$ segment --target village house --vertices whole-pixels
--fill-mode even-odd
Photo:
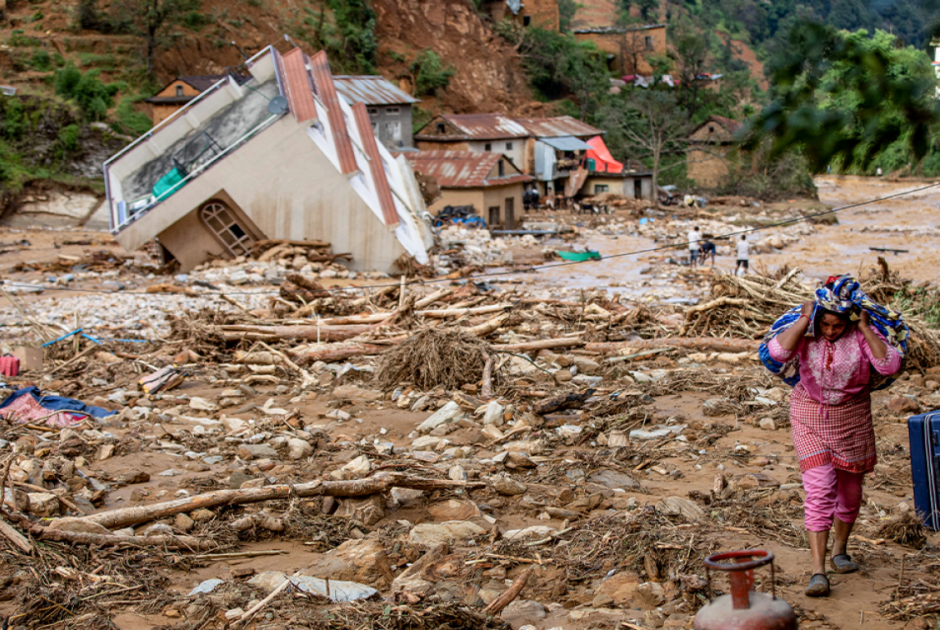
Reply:
[[[436,216],[444,206],[457,206],[472,205],[478,214],[487,221],[488,226],[514,230],[518,210],[521,214],[524,186],[534,178],[524,174],[511,162],[499,153],[484,152],[435,150],[403,153],[416,172],[432,177],[437,180],[442,196],[429,207],[429,212]]]
[[[577,28],[572,32],[577,41],[592,41],[606,56],[608,69],[619,76],[650,75],[655,73],[649,59],[654,55],[665,55],[667,51],[667,36],[665,23],[637,26],[604,26]]]
[[[215,75],[202,75],[180,76],[175,79],[165,86],[152,97],[144,100],[153,108],[152,120],[154,125],[158,125],[168,118],[207,89],[226,78],[225,73]],[[237,83],[248,78],[233,73],[232,77]]]
[[[420,101],[402,90],[381,76],[367,75],[353,76],[339,75],[333,77],[337,92],[350,105],[360,102],[365,104],[374,130],[381,143],[388,149],[393,151],[413,147],[412,122],[412,105]]]
[[[364,102],[350,105],[338,95],[325,51],[309,57],[298,47],[284,54],[269,46],[246,62],[248,77],[243,83],[228,75],[184,105],[180,110],[106,162],[104,172],[111,232],[124,249],[135,250],[155,238],[185,271],[213,257],[230,258],[248,253],[259,239],[320,240],[330,242],[335,251],[352,253],[351,269],[392,272],[399,257],[406,253],[424,265],[432,238],[422,219],[425,209],[414,174],[404,157],[395,159],[377,139]]]
[[[686,153],[687,163],[687,177],[703,187],[714,188],[720,185],[728,178],[730,171],[728,162],[730,154],[735,147],[735,135],[740,129],[742,124],[731,119],[719,116],[711,116],[690,134]]]
[[[492,21],[497,22],[508,19],[524,27],[532,27],[550,31],[558,32],[560,25],[559,9],[557,0],[485,0],[485,9],[488,13]]]
[[[569,116],[542,118],[511,118],[502,114],[438,115],[416,133],[415,142],[418,149],[502,153],[523,173],[534,177],[541,195],[561,193],[572,170],[577,168],[589,146],[584,140],[602,135],[603,131]]]

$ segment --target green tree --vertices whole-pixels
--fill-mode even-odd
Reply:
[[[166,44],[172,26],[180,24],[188,12],[200,10],[202,0],[115,0],[111,7],[109,19],[114,30],[120,32],[129,32],[143,39],[146,49],[147,75],[151,80],[155,79],[155,60],[158,49]]]
[[[629,14],[631,8],[637,8],[641,19],[645,21],[656,19],[659,6],[659,0],[619,0],[621,10]]]
[[[884,150],[896,142],[904,142],[916,163],[928,152],[931,127],[940,119],[940,109],[936,98],[937,82],[929,59],[923,51],[901,46],[894,35],[877,30],[871,38],[866,31],[850,33],[814,23],[802,23],[791,32],[786,55],[781,57],[772,68],[772,102],[751,122],[749,146],[755,146],[765,135],[773,138],[772,157],[795,147],[801,148],[811,168],[817,172],[832,164],[848,169],[855,167],[866,170]]]
[[[583,6],[574,0],[558,0],[559,18],[559,23],[560,31],[564,33],[570,32],[573,20],[579,8]]]
[[[679,102],[675,91],[664,86],[655,88],[627,88],[617,95],[612,95],[599,110],[596,120],[608,133],[608,141],[620,157],[646,158],[651,165],[654,196],[658,188],[661,163],[665,156],[684,152],[684,140],[689,128],[686,115]]]
[[[456,71],[450,64],[445,64],[438,53],[430,49],[423,49],[416,57],[411,66],[416,96],[422,96],[430,94],[435,94],[438,89],[446,88]]]
[[[84,74],[73,65],[70,64],[55,73],[53,83],[56,94],[64,98],[72,100],[79,106],[86,120],[93,121],[102,121],[107,115],[108,111],[113,105],[113,98],[119,89],[117,85],[103,83],[99,78],[100,70],[96,69],[90,70]]]

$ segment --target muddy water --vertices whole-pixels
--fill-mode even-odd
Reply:
[[[751,266],[773,270],[786,266],[802,268],[809,279],[816,280],[844,273],[858,274],[875,266],[879,256],[884,256],[891,268],[918,282],[935,281],[940,257],[940,188],[933,189],[837,212],[838,225],[817,225],[817,232],[780,251],[751,255]],[[506,277],[533,291],[567,289],[602,289],[636,299],[657,293],[673,284],[672,280],[644,275],[652,259],[668,256],[678,259],[686,255],[682,249],[653,252],[644,251],[658,246],[651,239],[630,235],[608,236],[595,233],[573,247],[559,243],[545,243],[548,248],[582,250],[586,247],[602,253],[603,260],[574,265],[561,266]],[[836,208],[922,187],[924,183],[892,182],[870,178],[820,178],[816,180],[821,202]],[[736,263],[732,256],[718,256],[714,264],[717,270],[732,271]],[[873,251],[870,247],[909,250],[898,254]]]

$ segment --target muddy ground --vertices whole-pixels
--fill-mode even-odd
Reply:
[[[292,498],[167,517],[138,523],[130,534],[187,535],[216,544],[201,556],[182,549],[40,542],[29,556],[0,536],[0,611],[12,627],[210,628],[485,627],[480,611],[529,568],[535,568],[520,596],[501,615],[514,628],[686,628],[706,598],[701,559],[710,552],[750,548],[770,549],[777,557],[777,593],[797,609],[801,628],[936,628],[940,537],[899,541],[882,527],[904,517],[913,506],[906,418],[915,411],[940,408],[940,375],[909,371],[889,390],[873,395],[880,464],[866,480],[864,506],[849,549],[862,566],[860,574],[831,577],[834,593],[826,600],[802,595],[810,574],[799,474],[786,420],[786,386],[766,373],[752,351],[669,348],[612,357],[581,347],[512,353],[499,371],[494,395],[500,414],[490,419],[477,382],[452,390],[401,385],[382,392],[371,379],[379,364],[369,356],[303,366],[316,380],[303,386],[297,372],[279,360],[271,371],[237,364],[235,352],[253,344],[225,344],[210,336],[167,331],[165,322],[187,310],[209,307],[219,313],[266,308],[275,286],[252,282],[231,290],[238,308],[202,292],[134,295],[149,285],[173,282],[148,256],[124,253],[104,234],[59,230],[3,230],[0,242],[30,241],[0,256],[4,279],[44,285],[46,291],[0,301],[7,346],[36,338],[36,323],[93,322],[98,336],[141,336],[148,344],[111,344],[65,366],[88,342],[49,352],[44,370],[6,380],[10,389],[32,384],[122,412],[118,418],[68,429],[2,424],[3,456],[16,452],[12,472],[21,493],[47,490],[61,499],[51,511],[16,505],[32,521],[47,526],[51,516],[97,514],[225,489],[367,478],[387,471],[458,482],[448,489],[388,492],[369,499]],[[674,335],[688,305],[707,299],[716,273],[733,268],[733,258],[720,248],[715,267],[690,272],[676,251],[649,252],[590,264],[489,278],[492,302],[536,296],[568,309],[580,294],[605,309],[652,306],[655,322],[615,327],[586,322],[598,341],[636,340],[657,327]],[[940,245],[940,192],[933,191],[840,212],[838,225],[820,224],[787,246],[751,256],[753,265],[769,274],[799,266],[807,283],[838,273],[867,271],[884,255],[891,269],[918,283],[934,283]],[[573,242],[510,243],[515,267],[490,265],[480,270],[510,271],[546,260],[543,249],[589,247],[610,255],[657,247],[670,239],[642,233],[635,215],[563,218],[582,232]],[[231,624],[269,591],[246,581],[267,571],[351,580],[379,590],[371,600],[336,605],[291,587],[239,627]],[[584,334],[584,316],[531,310],[488,339],[493,344]],[[919,186],[909,182],[818,180],[821,202],[835,207]],[[182,385],[153,397],[140,393],[137,380],[155,368],[175,363],[187,371]],[[715,219],[733,225],[754,225],[753,207],[706,208],[687,225]],[[443,551],[427,540],[436,524],[457,521],[472,524]],[[566,408],[536,414],[539,401],[556,394],[582,392],[596,390]],[[94,250],[110,253],[67,284],[44,282],[69,272],[68,263],[88,259]],[[797,201],[760,209],[763,223],[820,206]],[[427,432],[417,427],[449,402],[462,416]],[[381,278],[330,279],[336,286],[381,283]],[[121,282],[124,296],[98,295],[104,282]],[[189,591],[213,577],[225,581],[206,595]],[[401,575],[423,557],[418,584]],[[677,433],[649,437],[641,431],[672,426]],[[909,250],[895,255],[872,251],[871,247]],[[234,525],[246,516],[255,519],[247,530]],[[58,271],[37,263],[66,263]],[[464,308],[474,297],[447,306]],[[426,296],[440,285],[416,290]],[[770,589],[766,573],[758,588]]]

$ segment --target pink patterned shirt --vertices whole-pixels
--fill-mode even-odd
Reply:
[[[800,369],[800,381],[810,398],[822,404],[839,405],[864,390],[869,384],[872,366],[881,375],[892,375],[900,369],[902,357],[898,351],[885,342],[887,353],[884,359],[875,358],[861,331],[856,326],[834,342],[830,342],[824,338],[803,337],[795,350],[789,351],[784,349],[776,338],[770,341],[768,348],[771,357],[784,364],[798,354]],[[873,330],[881,340],[886,341],[882,335]]]

